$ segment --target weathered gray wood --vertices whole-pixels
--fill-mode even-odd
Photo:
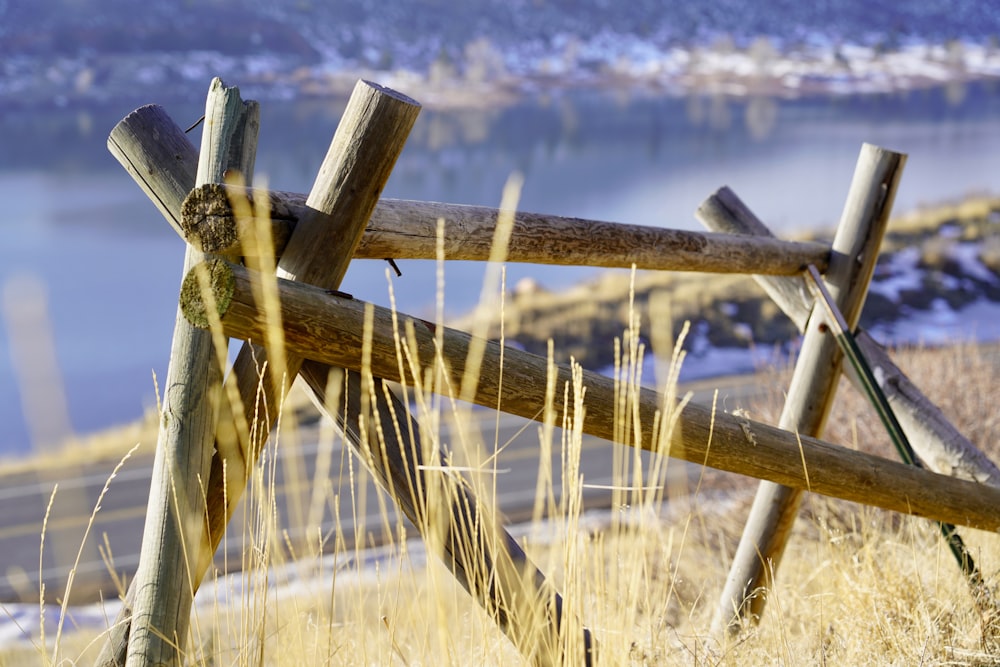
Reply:
[[[176,127],[163,108],[156,105],[147,105],[134,110],[113,128],[107,142],[108,149],[157,207],[175,230],[180,233],[180,208],[196,179],[198,164],[197,151],[182,131],[160,133],[161,127]],[[126,598],[118,617],[110,628],[104,645],[96,661],[97,665],[124,666],[130,628],[131,608],[134,602],[136,587],[133,580],[128,589]]]
[[[482,523],[479,505],[470,503],[462,513],[453,509],[455,515],[464,517],[442,555],[456,576],[501,623],[505,630],[528,654],[535,653],[534,662],[541,663],[554,636],[562,625],[561,599],[503,528]],[[360,450],[360,439],[348,429],[346,440],[366,462],[371,464],[377,479],[394,481],[396,499],[412,521],[417,511],[402,480],[415,479],[417,472],[399,467],[406,459],[407,446],[398,441],[388,409],[377,412],[385,437],[383,457],[373,457]],[[170,144],[184,144],[186,140],[180,128],[158,109],[145,107],[135,113],[155,115],[156,123],[134,123],[147,131],[138,137],[143,143],[142,149],[154,151],[165,136]],[[325,381],[331,370],[329,366],[306,361],[300,372],[321,400],[326,390]],[[195,150],[188,144],[188,150],[177,151],[177,163],[163,163],[163,169],[173,170],[175,179],[183,182],[183,174],[194,171],[187,166],[198,159]],[[509,565],[501,569],[509,574],[515,572],[521,575],[483,585],[481,579],[472,578],[469,572],[488,577],[491,570],[483,565],[493,562]],[[589,662],[595,643],[587,629],[583,628],[578,658]],[[511,600],[539,600],[541,609],[523,609],[512,619],[509,610]],[[127,619],[123,615],[109,631],[113,635],[127,633]],[[407,415],[407,409],[394,395],[389,400],[396,415]],[[357,423],[358,414],[349,410],[347,415],[340,415],[342,421]],[[462,544],[476,544],[476,550],[460,550]],[[130,586],[127,596],[126,608],[134,590]],[[497,535],[487,540],[487,535],[496,528]],[[170,200],[179,207],[180,198]],[[217,476],[212,481],[217,485],[221,479]],[[543,611],[546,617],[540,618],[537,611]],[[193,187],[193,174],[187,182]],[[388,462],[389,469],[379,468]],[[457,536],[464,531],[466,535],[461,539]],[[179,215],[175,207],[172,215]]]
[[[108,149],[157,207],[174,229],[180,234],[180,206],[195,183],[198,169],[198,152],[185,135],[173,122],[163,108],[157,105],[146,105],[130,113],[112,129],[107,142]],[[124,665],[131,627],[131,612],[137,589],[134,578],[129,586],[124,603],[117,618],[110,628],[105,642],[95,664],[118,667]],[[154,461],[154,467],[161,465]]]
[[[134,581],[126,665],[178,664],[187,638],[193,593],[199,585],[189,567],[198,557],[201,543],[205,538],[205,510],[203,488],[209,474],[222,374],[210,332],[193,328],[178,312],[164,392],[160,428],[139,566]],[[196,183],[202,184],[222,180],[227,170],[235,169],[251,176],[256,146],[258,104],[241,100],[238,89],[225,87],[220,78],[211,82],[206,104],[206,119]],[[188,246],[184,264],[185,273],[207,256]],[[146,179],[157,178],[159,169],[146,172]],[[120,648],[112,647],[113,653],[120,654]],[[147,184],[148,190],[159,189]]]
[[[152,201],[175,230],[181,235],[181,206],[196,180],[199,161],[197,151],[182,130],[161,132],[162,128],[172,128],[176,126],[162,107],[155,105],[145,105],[129,114],[112,129],[107,142],[108,149]]]
[[[886,395],[912,446],[926,466],[937,472],[975,481],[1000,488],[1000,469],[953,425],[936,405],[921,392],[892,360],[887,350],[864,330],[858,329],[855,338],[875,372],[879,385]],[[708,198],[698,209],[696,217],[710,229],[720,232],[772,236],[771,232],[729,188],[724,187]],[[755,280],[763,287],[776,303],[800,329],[804,328],[813,301],[798,278],[755,276]],[[852,368],[845,366],[844,370],[854,386],[859,387],[859,379]]]
[[[1000,529],[1000,490],[938,474],[824,442],[741,417],[712,411],[705,407],[687,403],[669,442],[669,455],[700,464],[893,511],[990,530]],[[367,307],[372,309],[370,373],[392,381],[413,382],[409,369],[403,378],[396,360],[393,312],[386,309],[295,282],[282,280],[278,284],[285,341],[290,350],[307,354],[316,361],[360,372],[362,365],[361,347]],[[546,399],[547,359],[511,348],[487,341],[474,403],[534,419]],[[232,337],[259,340],[268,327],[253,297],[258,274],[236,265],[220,262],[212,264],[213,288],[225,334]],[[411,323],[416,348],[410,350],[421,373],[435,366],[439,335],[445,372],[454,387],[463,376],[471,335],[398,313],[400,334],[408,340],[407,323]],[[585,371],[582,378],[586,390],[584,432],[602,438],[614,440],[617,398],[614,380]],[[637,399],[642,448],[655,449],[659,441],[653,429],[657,412],[664,407],[663,397],[651,390],[641,390]],[[204,301],[192,291],[182,301],[182,311],[197,325],[205,325]],[[557,365],[557,387],[572,380],[570,368]],[[555,410],[566,410],[561,393],[556,391]]]
[[[743,236],[657,228],[522,212],[516,212],[506,261],[526,263],[630,268],[634,263],[638,269],[794,275],[810,264],[825,272],[829,261],[829,246],[820,243],[783,241],[776,239],[748,239]],[[445,220],[444,251],[446,259],[488,261],[499,210],[493,208],[429,202],[383,199],[378,203],[354,257],[359,258],[436,259],[437,220]],[[184,202],[181,226],[189,242],[208,251],[251,256],[255,251],[240,242],[252,236],[233,212],[229,196],[254,199],[254,193],[243,188],[206,186],[192,191]],[[268,196],[275,251],[279,256],[305,207],[304,195],[271,191]]]
[[[834,239],[831,263],[825,282],[851,329],[856,326],[864,303],[905,161],[904,155],[865,144],[861,150],[843,214]],[[802,498],[802,490],[763,481],[758,490],[728,576],[713,623],[713,632],[738,631],[744,616],[756,621],[762,613]],[[803,341],[779,424],[783,429],[811,436],[820,436],[827,419],[841,371],[842,354],[835,339],[829,332],[821,308],[815,305],[806,325]]]

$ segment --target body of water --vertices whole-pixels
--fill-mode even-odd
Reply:
[[[805,228],[832,228],[838,220],[862,141],[910,154],[896,202],[896,212],[978,191],[995,190],[1000,167],[1000,92],[982,85],[888,96],[840,97],[782,101],[766,98],[733,100],[719,97],[655,98],[593,93],[532,100],[504,110],[423,113],[384,192],[385,196],[498,206],[503,185],[513,172],[524,175],[521,209],[572,216],[698,230],[692,211],[720,185],[729,185],[778,233]],[[116,122],[139,104],[124,104],[112,108],[0,114],[0,196],[5,203],[0,218],[0,291],[3,295],[3,324],[0,328],[0,454],[28,451],[31,445],[72,432],[87,432],[134,418],[155,403],[153,374],[165,378],[184,246],[105,148],[107,134]],[[274,188],[308,192],[338,120],[343,104],[310,101],[264,103],[256,172]],[[400,311],[430,316],[436,291],[433,262],[399,261],[404,276],[392,279]],[[453,315],[467,311],[478,299],[484,265],[457,262],[446,269],[446,310]],[[361,299],[388,304],[385,263],[361,260],[353,264],[341,289]],[[592,269],[510,265],[507,284],[529,276],[553,290],[593,276]],[[51,405],[44,415],[28,421],[22,413],[33,390]],[[182,128],[202,115],[198,106],[167,107]],[[50,337],[55,357],[45,362]]]

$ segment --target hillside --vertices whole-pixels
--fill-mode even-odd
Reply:
[[[955,205],[919,211],[891,222],[860,325],[887,340],[906,343],[935,342],[934,330],[908,327],[909,323],[960,319],[961,310],[979,303],[1000,309],[1000,199],[978,199]],[[648,334],[650,326],[671,326],[673,337],[678,336],[686,320],[692,324],[687,342],[689,371],[697,375],[718,373],[718,357],[746,351],[741,367],[730,367],[730,372],[749,372],[754,359],[765,360],[784,355],[799,335],[794,326],[752,280],[740,275],[713,275],[639,271],[636,275],[634,301],[643,334]],[[507,341],[544,356],[552,338],[558,362],[574,358],[587,369],[602,370],[614,364],[614,338],[621,338],[628,322],[630,279],[628,271],[614,271],[567,291],[556,293],[534,284],[515,286],[504,307],[503,333]],[[471,319],[491,316],[486,311],[474,312],[455,325],[462,329],[471,326]],[[654,341],[664,338],[643,336],[653,353],[669,356],[670,350],[657,350]],[[963,329],[967,337],[991,337],[988,330]],[[489,335],[500,336],[500,320],[493,318]]]

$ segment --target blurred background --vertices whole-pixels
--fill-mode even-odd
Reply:
[[[438,1],[156,0],[138,5],[130,0],[0,0],[0,429],[0,456],[22,454],[75,433],[86,433],[135,419],[156,404],[153,376],[165,378],[184,245],[104,146],[109,132],[118,121],[141,104],[158,103],[185,129],[201,117],[209,81],[216,75],[262,105],[256,180],[277,189],[308,192],[355,80],[363,77],[406,93],[425,105],[384,196],[496,206],[511,173],[523,174],[522,210],[673,228],[699,229],[692,212],[714,189],[729,184],[778,235],[833,229],[839,216],[862,141],[910,154],[894,209],[898,213],[994,192],[1000,167],[1000,11],[993,3],[928,0],[874,6],[865,0],[832,3],[641,0],[625,3],[516,0]],[[392,278],[399,311],[432,316],[435,286],[433,262],[399,261],[403,276]],[[460,263],[446,266],[446,312],[458,318],[479,300],[483,265]],[[389,304],[384,262],[354,262],[342,288],[358,298]],[[508,286],[528,278],[554,292],[593,278],[598,270],[510,265]],[[973,323],[948,308],[923,321],[928,328],[950,318],[984,338],[994,336],[1000,309],[980,308]],[[980,307],[1000,299],[996,289],[972,300]],[[988,271],[979,283],[957,284],[956,290],[991,284]],[[24,415],[38,404],[47,405],[44,415]]]

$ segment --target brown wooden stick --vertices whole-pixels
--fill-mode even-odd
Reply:
[[[638,269],[794,275],[813,262],[823,272],[829,264],[829,245],[811,242],[797,242],[632,225],[532,213],[517,212],[506,261],[541,264],[628,268],[635,264]],[[499,210],[485,207],[401,200],[383,199],[376,205],[369,224],[355,254],[355,258],[436,259],[437,220],[444,219],[445,259],[487,261]],[[257,252],[241,240],[253,238],[245,226],[253,221],[240,220],[233,212],[229,197],[248,197],[258,206],[257,194],[242,188],[209,185],[191,191],[183,203],[181,225],[185,238],[195,246],[211,252],[252,256]],[[275,253],[279,255],[305,209],[304,195],[271,191],[267,195]]]
[[[708,408],[687,403],[669,442],[669,456],[885,509],[988,530],[1000,530],[1000,490],[944,476],[793,433],[747,419],[723,413],[713,415]],[[278,281],[285,341],[289,349],[323,363],[360,371],[366,308],[372,308],[371,361],[368,371],[382,378],[411,383],[412,376],[401,377],[396,359],[393,314],[389,310],[290,281]],[[502,389],[498,384],[501,368],[501,346],[487,341],[474,403],[533,419],[546,399],[547,359],[511,348],[503,348]],[[267,320],[255,303],[253,292],[260,276],[242,267],[218,261],[211,266],[216,302],[226,304],[220,309],[221,325],[228,336],[258,341],[266,332]],[[404,339],[411,334],[417,345],[412,351],[421,372],[436,365],[437,336],[441,336],[444,370],[454,387],[460,385],[471,340],[469,334],[399,314]],[[614,439],[617,397],[613,380],[585,371],[582,378],[586,389],[584,432],[599,438]],[[657,449],[658,436],[651,431],[658,411],[664,408],[663,396],[643,388],[638,396],[642,448]],[[207,325],[203,299],[193,291],[183,295],[181,308],[197,327]],[[559,385],[572,380],[570,367],[558,366]],[[555,409],[566,409],[558,391]]]
[[[162,415],[139,565],[133,585],[136,590],[133,602],[126,665],[167,664],[177,663],[186,646],[194,590],[199,586],[190,565],[197,561],[202,541],[206,538],[203,485],[209,474],[223,373],[211,333],[193,328],[178,312],[164,394]],[[260,105],[242,100],[238,88],[226,87],[218,77],[211,82],[206,104],[206,123],[197,178],[199,183],[221,182],[228,170],[237,170],[252,180]],[[185,271],[206,258],[203,253],[189,246],[185,256]]]
[[[97,665],[125,665],[127,651],[131,651],[133,661],[174,662],[186,639],[193,591],[197,586],[189,566],[198,557],[205,515],[203,486],[209,472],[221,370],[210,335],[191,327],[178,313],[164,395],[164,412],[154,461],[140,563],[126,593],[126,599],[98,657]],[[225,171],[233,168],[252,178],[259,110],[255,103],[243,103],[236,89],[226,89],[217,78],[209,88],[206,115],[212,117],[211,128],[204,133],[205,159],[200,165],[197,152],[183,133],[160,133],[161,128],[174,126],[162,109],[151,104],[136,110],[115,126],[108,138],[108,149],[154,202],[175,229],[179,230],[179,208],[192,183],[222,178]],[[201,252],[191,247],[185,255],[185,271],[205,258]]]
[[[371,83],[358,81],[307,200],[307,206],[277,268],[279,276],[331,289],[339,286],[380,193],[403,146],[420,107],[408,97]],[[284,394],[301,365],[303,358],[280,350],[245,344],[237,356],[230,378],[235,382],[237,397],[224,405],[232,412],[221,414],[207,496],[212,549],[203,551],[198,570],[206,571],[244,488],[251,469],[279,411]],[[224,432],[224,425],[235,426],[235,432]],[[259,338],[261,345],[271,339]],[[320,255],[317,248],[328,248]]]
[[[856,326],[864,303],[905,161],[907,156],[864,143],[861,149],[842,217],[833,242],[834,252],[826,281],[831,292],[851,328]],[[759,487],[731,567],[713,622],[713,633],[719,633],[725,628],[734,633],[740,629],[742,619],[748,616],[753,622],[760,618],[802,500],[802,490],[763,481]],[[806,325],[803,341],[779,422],[781,428],[805,435],[821,436],[841,374],[842,354],[834,337],[830,333],[821,309],[814,307]]]

